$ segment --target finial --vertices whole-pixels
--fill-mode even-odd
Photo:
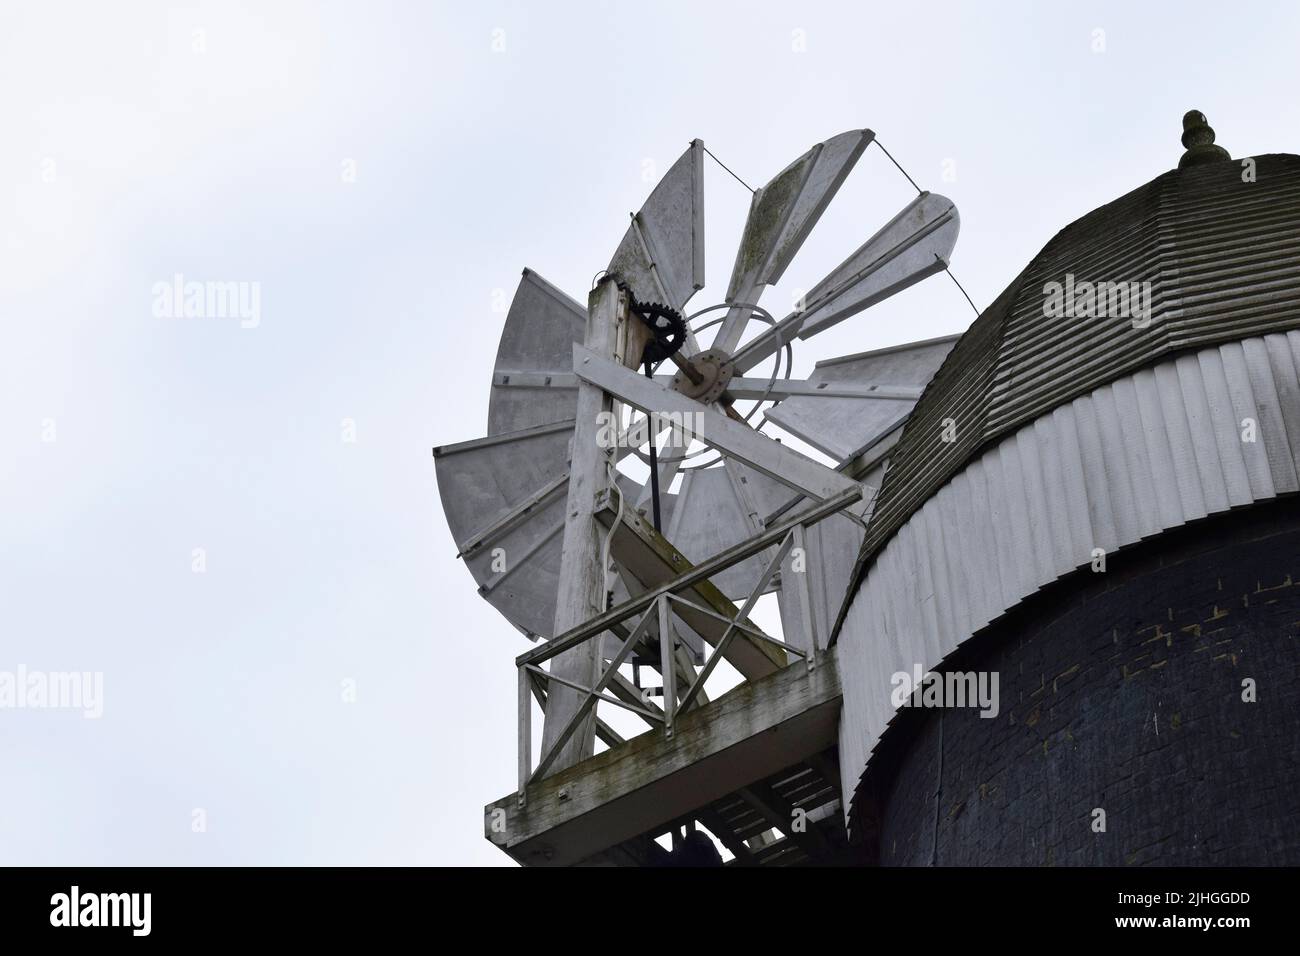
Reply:
[[[1210,162],[1214,162],[1232,159],[1227,150],[1214,144],[1216,134],[1203,113],[1197,110],[1190,110],[1183,117],[1183,132],[1181,142],[1187,150],[1180,159],[1179,168]]]

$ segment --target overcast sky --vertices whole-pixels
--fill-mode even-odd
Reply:
[[[870,127],[920,185],[954,199],[963,220],[952,269],[982,308],[1062,225],[1177,165],[1182,113],[1201,108],[1235,158],[1300,146],[1296,43],[1300,7],[1290,4],[805,3],[437,4],[397,3],[69,3],[4,0],[0,5],[0,173],[6,193],[0,263],[0,672],[101,672],[102,717],[62,709],[0,709],[0,864],[508,864],[482,837],[482,806],[514,789],[514,658],[527,643],[478,596],[441,517],[430,447],[484,434],[490,376],[503,316],[491,308],[497,289],[510,295],[526,265],[581,300],[651,186],[642,171],[666,168],[695,136],[754,186],[818,141],[853,127]],[[914,194],[874,146],[770,300],[779,308],[840,261]],[[974,314],[941,275],[797,348],[796,374],[821,358],[964,330]],[[721,300],[749,194],[711,162],[705,170],[709,285],[692,304]],[[242,318],[169,318],[157,291],[174,278],[244,283],[260,297]]]

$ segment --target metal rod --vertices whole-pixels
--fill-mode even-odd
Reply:
[[[751,187],[717,157],[705,146],[701,145],[705,152],[738,182],[753,194],[756,191]]]
[[[694,367],[689,358],[682,356],[680,351],[672,353],[669,358],[693,384],[698,385],[702,383],[703,379],[703,374]]]
[[[918,194],[923,192],[913,179],[883,145],[877,137],[873,142],[878,146],[918,192]]]
[[[661,533],[661,519],[657,445],[657,437],[652,428],[649,438],[649,459],[650,477],[652,492],[652,511],[653,527],[657,533]],[[653,379],[654,375],[652,364],[648,361],[644,364],[645,377]]]
[[[944,270],[956,285],[973,309],[977,317],[980,315],[980,311],[964,288],[949,268],[945,263]],[[936,258],[939,258],[936,253]]]
[[[901,165],[883,145],[877,137],[874,142],[885,154],[916,190],[920,195],[924,192]],[[945,262],[944,270],[956,285],[976,313],[978,318],[980,311]],[[940,258],[936,253],[936,258]]]

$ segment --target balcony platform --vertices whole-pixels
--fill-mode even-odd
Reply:
[[[653,729],[528,786],[522,805],[517,793],[504,797],[485,807],[485,836],[523,866],[558,866],[591,863],[656,864],[667,854],[652,838],[697,819],[731,851],[737,864],[841,862],[846,852],[835,753],[841,693],[835,650],[827,650],[810,673],[802,660],[761,678],[742,683],[719,698],[679,716],[671,739]],[[790,823],[797,817],[806,821],[800,833]]]

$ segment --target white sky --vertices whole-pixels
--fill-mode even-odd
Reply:
[[[0,177],[13,200],[1,218],[0,348],[0,670],[102,671],[104,717],[54,710],[0,710],[0,864],[508,863],[482,836],[482,805],[514,789],[514,666],[525,642],[478,597],[440,515],[430,447],[483,435],[490,375],[502,318],[490,304],[528,265],[581,300],[651,185],[641,179],[646,159],[663,171],[696,135],[752,185],[760,185],[819,139],[868,125],[921,185],[956,200],[963,222],[952,269],[982,308],[1061,226],[1177,164],[1183,111],[1203,109],[1234,157],[1297,148],[1297,6],[1286,4],[797,3],[439,4],[397,3],[117,4],[4,1],[0,6]],[[913,191],[873,146],[770,302],[778,308],[829,270],[908,200]],[[797,374],[819,358],[963,330],[973,315],[952,284],[938,276],[797,349]],[[179,272],[188,279],[260,282],[261,321],[155,318],[151,288]],[[710,285],[692,304],[721,299],[749,195],[711,163],[706,171]],[[339,440],[343,418],[356,420],[356,444]],[[193,548],[206,549],[207,573],[191,572]],[[192,832],[194,809],[206,810],[207,832]],[[356,703],[341,701],[343,680],[356,681]]]

